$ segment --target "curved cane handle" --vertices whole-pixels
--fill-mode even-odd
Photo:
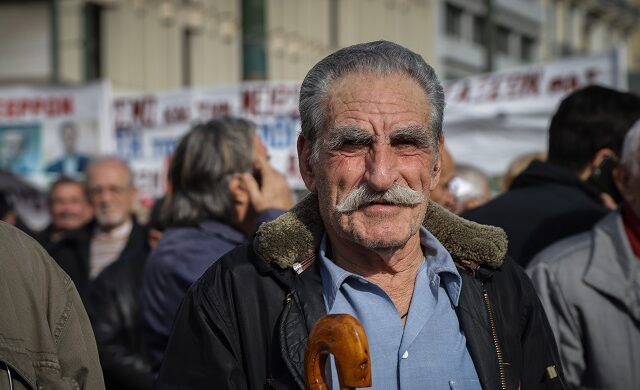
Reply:
[[[333,353],[340,385],[340,389],[344,390],[371,386],[371,369],[367,338],[363,328],[359,321],[349,314],[337,314],[323,316],[314,326],[309,337],[305,354],[305,376],[308,390],[327,390],[323,375],[328,354]]]

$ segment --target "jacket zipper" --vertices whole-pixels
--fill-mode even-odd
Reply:
[[[499,371],[500,388],[503,390],[507,390],[506,375],[504,371],[504,359],[501,347],[499,341],[496,328],[492,307],[487,290],[485,289],[483,292],[483,298],[485,305],[488,314],[492,337],[494,344],[497,357],[498,361]]]
[[[11,375],[11,371],[9,365],[6,363],[4,363],[7,371],[8,380],[9,386],[9,390],[13,390],[14,389],[13,384],[13,380]]]

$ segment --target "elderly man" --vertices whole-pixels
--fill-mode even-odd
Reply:
[[[90,281],[94,280],[105,268],[120,258],[140,250],[146,251],[147,239],[146,230],[134,220],[132,213],[132,205],[137,192],[133,184],[133,177],[126,163],[118,158],[109,156],[97,160],[90,165],[87,172],[87,189],[90,202],[94,209],[95,217],[93,221],[70,233],[51,250],[52,256],[71,277],[84,300]]]
[[[71,277],[78,288],[90,316],[100,354],[107,389],[150,389],[152,385],[150,369],[143,347],[139,326],[139,291],[144,267],[149,251],[146,228],[137,223],[132,213],[132,206],[137,192],[133,184],[133,176],[126,162],[116,157],[108,156],[94,160],[87,169],[87,190],[95,215],[94,220],[82,227],[65,235],[63,239],[52,247],[50,254]]]
[[[343,48],[315,64],[302,83],[300,98],[302,133],[298,141],[300,171],[307,187],[313,194],[275,221],[262,225],[252,243],[233,250],[211,267],[188,293],[178,313],[159,378],[159,388],[303,389],[303,356],[309,329],[326,313],[347,313],[357,316],[368,334],[375,389],[440,389],[563,388],[554,342],[540,303],[524,272],[505,257],[507,241],[501,229],[471,224],[429,202],[429,193],[437,184],[442,164],[437,153],[442,144],[441,127],[444,98],[441,86],[432,68],[418,55],[398,45],[381,41]],[[333,388],[337,388],[335,367],[331,367]]]
[[[528,271],[540,295],[558,343],[561,359],[566,370],[567,382],[576,388],[603,389],[640,389],[640,379],[638,375],[640,342],[640,123],[638,121],[625,138],[620,165],[614,169],[614,180],[624,200],[620,209],[609,214],[589,231],[563,240],[543,251],[533,260]]]
[[[49,210],[51,221],[50,225],[36,235],[36,238],[45,249],[50,249],[52,245],[59,241],[65,233],[78,228],[84,225],[90,221],[93,215],[93,211],[88,199],[84,184],[74,179],[63,177],[53,183],[49,191],[48,202]]]

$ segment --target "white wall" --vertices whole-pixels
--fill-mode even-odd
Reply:
[[[50,74],[50,52],[48,11],[46,3],[26,3],[24,4],[0,4],[0,54],[0,80],[19,80],[40,82],[48,80]]]

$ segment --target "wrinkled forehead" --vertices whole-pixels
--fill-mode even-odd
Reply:
[[[332,122],[335,118],[336,113],[340,113],[342,117],[357,117],[361,115],[376,115],[417,113],[420,123],[427,124],[430,113],[430,106],[426,94],[420,84],[413,78],[401,72],[385,74],[374,72],[353,72],[342,76],[331,84],[325,100],[325,117],[328,122],[324,124],[325,129],[332,126]]]
[[[103,161],[90,166],[87,172],[87,186],[92,187],[98,185],[129,185],[131,181],[130,173],[127,167],[122,162],[115,160],[106,160],[108,161]]]

